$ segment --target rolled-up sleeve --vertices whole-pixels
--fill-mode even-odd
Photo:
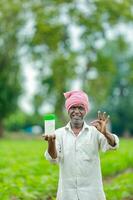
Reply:
[[[48,152],[48,150],[45,151],[44,156],[46,159],[47,160],[54,164],[61,162],[61,161],[63,158],[63,154],[61,142],[59,136],[56,135],[56,143],[57,157],[56,159],[53,159]]]
[[[53,159],[48,152],[48,150],[46,150],[44,154],[44,155],[46,159],[47,160],[51,162],[52,163],[58,163],[58,155],[56,159]]]
[[[119,146],[119,139],[117,135],[116,134],[112,134],[115,140],[115,146],[110,145],[108,142],[106,137],[100,132],[96,129],[94,130],[97,132],[97,136],[99,148],[102,152],[105,152],[109,150],[114,150],[118,148]]]
[[[118,148],[119,146],[119,139],[115,134],[111,134],[114,136],[115,140],[115,146],[110,145],[107,140],[105,136],[103,135],[102,134],[99,138],[99,145],[102,152],[105,152],[109,150],[114,150]]]

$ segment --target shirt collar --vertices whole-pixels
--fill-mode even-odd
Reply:
[[[88,130],[89,130],[89,126],[84,120],[84,124],[83,127],[81,131]],[[72,130],[70,124],[70,120],[67,125],[66,124],[65,129],[71,131]]]

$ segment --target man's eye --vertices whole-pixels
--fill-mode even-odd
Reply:
[[[71,110],[76,110],[77,109],[81,111],[83,111],[85,109],[81,106],[77,107],[71,107]]]
[[[75,110],[75,107],[71,107],[72,110]]]
[[[83,107],[79,107],[79,110],[83,110],[84,108]]]

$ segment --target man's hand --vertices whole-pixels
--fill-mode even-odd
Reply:
[[[45,139],[44,140],[48,141],[48,143],[52,143],[55,142],[56,136],[55,134],[51,135],[42,134],[44,135],[41,136]]]
[[[55,142],[56,136],[55,134],[51,135],[42,134],[44,135],[42,135],[44,139],[44,140],[48,141],[48,152],[53,159],[56,159],[57,158],[57,154]]]
[[[96,127],[98,131],[99,131],[104,135],[106,136],[107,132],[107,127],[106,127],[110,117],[110,116],[105,114],[107,113],[105,112],[102,113],[101,111],[98,111],[98,119],[90,123],[92,124],[92,125]]]
[[[107,113],[106,112],[100,113],[102,112],[98,111],[98,119],[90,123],[97,128],[97,130],[101,132],[106,138],[108,142],[111,146],[115,146],[116,145],[114,136],[108,131],[107,132],[107,128],[106,126],[109,120],[110,116],[105,114]]]

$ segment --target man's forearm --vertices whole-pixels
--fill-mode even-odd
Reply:
[[[115,140],[115,138],[112,133],[108,132],[105,134],[105,136],[108,142],[111,146],[115,146],[116,145]]]
[[[53,159],[56,159],[57,157],[57,152],[55,142],[56,141],[48,143],[48,152]]]

